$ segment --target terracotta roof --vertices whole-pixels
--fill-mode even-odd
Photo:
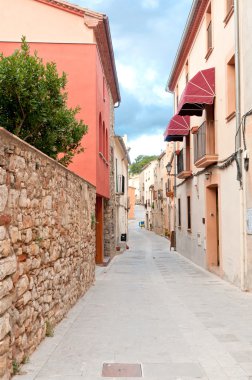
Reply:
[[[116,68],[114,55],[111,36],[108,17],[105,15],[79,6],[63,0],[33,0],[62,10],[63,10],[84,18],[84,22],[86,26],[94,30],[98,48],[100,55],[105,76],[111,92],[114,104],[121,101],[119,86]]]
[[[198,30],[208,4],[209,4],[209,0],[194,0],[188,18],[177,52],[169,78],[167,83],[166,90],[173,92],[182,69],[185,63]]]

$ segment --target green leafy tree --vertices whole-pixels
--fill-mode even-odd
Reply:
[[[158,156],[154,155],[151,156],[139,155],[132,164],[129,169],[129,171],[131,175],[138,174],[143,170],[144,166],[148,164],[150,162],[156,159],[157,159]]]
[[[72,108],[67,108],[67,94],[65,91],[67,80],[65,72],[60,76],[57,71],[56,63],[51,63],[43,64],[42,59],[38,57],[37,53],[31,55],[29,45],[23,36],[20,50],[16,50],[11,56],[5,57],[0,53],[0,125],[6,129],[51,157],[59,161],[66,166],[71,162],[73,156],[83,150],[80,143],[83,135],[87,133],[88,127],[84,124],[82,120],[78,121],[76,116],[80,110],[80,107]]]

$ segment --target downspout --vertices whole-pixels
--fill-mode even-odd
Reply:
[[[176,183],[177,167],[177,163],[176,146],[176,141],[174,144],[174,150],[173,154],[174,160],[174,249],[176,252],[176,198],[177,194],[176,189]]]
[[[247,288],[246,284],[247,264],[246,244],[245,221],[245,188],[242,164],[241,139],[241,91],[240,68],[240,33],[239,10],[239,0],[234,0],[234,9],[235,31],[235,66],[236,88],[236,143],[235,141],[239,169],[238,178],[240,175],[240,184],[241,182],[240,191],[240,229],[241,233],[240,246],[240,252],[241,256],[240,260],[241,270],[241,290],[246,292]]]

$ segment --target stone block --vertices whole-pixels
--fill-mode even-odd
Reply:
[[[0,281],[4,279],[6,277],[16,272],[17,268],[17,261],[16,256],[9,256],[9,257],[2,259],[0,259]]]
[[[12,217],[11,219],[11,215],[5,214],[1,214],[0,217],[0,226],[5,226],[10,224]]]
[[[23,218],[23,227],[24,229],[31,228],[33,224],[32,219],[30,215],[25,215]]]
[[[14,245],[19,239],[20,241],[20,235],[19,231],[17,227],[11,226],[9,229],[10,239],[11,237],[11,241]]]
[[[8,295],[6,296],[0,300],[0,315],[3,315],[12,305],[13,297],[12,295]]]
[[[8,199],[8,189],[6,185],[0,185],[0,212],[3,212],[6,206]]]
[[[20,191],[16,189],[10,189],[9,193],[8,202],[8,207],[11,209],[18,207],[18,200],[20,195]]]
[[[11,278],[9,277],[6,278],[6,279],[0,282],[0,299],[1,299],[7,295],[9,294],[9,293],[13,288],[13,283]]]
[[[8,356],[9,355],[5,354],[1,356],[0,357],[0,379],[5,375],[7,366],[7,360]]]
[[[11,329],[10,322],[10,317],[8,313],[6,313],[1,317],[0,318],[0,340],[4,340],[2,339],[9,333]]]
[[[15,288],[16,289],[16,293],[17,299],[24,293],[29,289],[29,280],[27,276],[28,275],[23,275],[18,281]]]
[[[20,193],[19,204],[20,207],[22,208],[26,208],[28,205],[27,191],[26,189],[22,189]]]
[[[1,241],[5,239],[6,235],[6,227],[4,226],[0,226],[0,239]]]
[[[1,241],[0,242],[0,258],[6,257],[11,255],[12,253],[12,249],[11,244],[9,239]]]
[[[49,195],[47,196],[43,199],[43,208],[47,210],[51,210],[52,208],[52,196]]]
[[[23,296],[23,304],[26,305],[31,299],[32,298],[31,293],[32,292],[28,291],[24,293]]]
[[[9,351],[10,345],[10,336],[6,336],[1,342],[0,340],[0,356],[1,356]]]
[[[6,182],[6,170],[1,167],[0,168],[0,185],[5,184]]]

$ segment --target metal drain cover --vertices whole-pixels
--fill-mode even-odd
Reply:
[[[141,364],[132,364],[112,363],[104,363],[103,365],[102,376],[105,377],[142,377],[142,371]]]

